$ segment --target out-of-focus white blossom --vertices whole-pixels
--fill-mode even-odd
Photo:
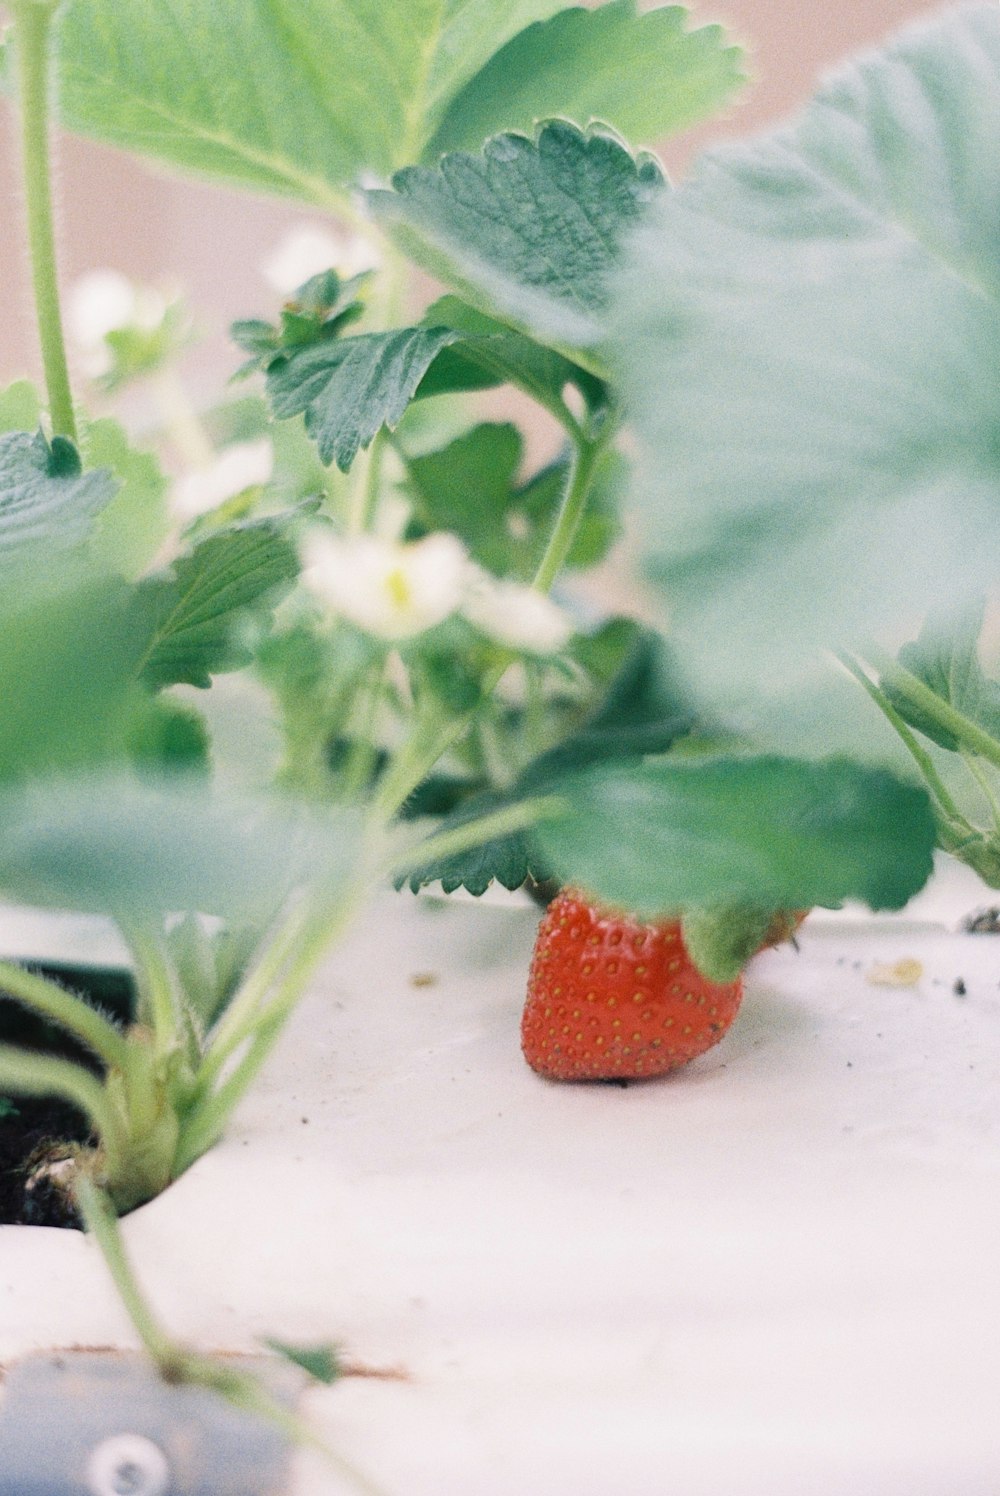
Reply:
[[[66,325],[69,338],[75,346],[84,373],[95,380],[109,374],[115,363],[115,355],[107,341],[108,335],[130,329],[143,334],[155,334],[161,329],[171,304],[161,292],[152,287],[136,285],[118,270],[107,268],[88,272],[70,286],[66,300]]]
[[[176,519],[186,522],[208,512],[250,488],[266,484],[272,475],[274,463],[274,448],[269,438],[263,438],[249,442],[232,444],[221,451],[210,465],[181,477],[172,489],[171,508]]]
[[[370,535],[344,538],[316,531],[307,538],[304,549],[303,582],[337,614],[365,632],[388,641],[409,639],[440,623],[456,611],[463,602],[469,567],[467,552],[456,536],[441,531],[411,543],[389,541]]]
[[[134,315],[136,306],[136,287],[121,272],[111,269],[98,269],[83,275],[70,286],[66,302],[67,332],[81,350],[91,350],[101,345],[108,333],[129,325]]]
[[[288,296],[314,276],[332,268],[344,279],[380,267],[381,257],[375,243],[360,233],[338,234],[327,227],[305,222],[291,228],[260,268],[265,279],[281,296]]]
[[[476,571],[470,579],[462,608],[465,617],[479,630],[498,643],[525,653],[548,655],[563,649],[573,632],[573,625],[566,613],[548,596],[529,586],[508,580],[497,579],[482,571]]]

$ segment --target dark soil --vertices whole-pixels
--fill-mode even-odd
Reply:
[[[62,1190],[50,1183],[37,1168],[51,1151],[57,1157],[65,1155],[65,1144],[86,1144],[90,1139],[90,1127],[85,1117],[69,1104],[54,1098],[12,1098],[0,1097],[0,1223],[54,1226],[80,1229],[79,1219]],[[127,971],[25,962],[27,967],[67,987],[109,1016],[127,1022],[132,1013],[135,994],[131,976]],[[0,993],[0,1042],[72,1059],[99,1074],[97,1061],[61,1030]]]

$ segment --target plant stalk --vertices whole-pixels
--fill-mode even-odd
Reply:
[[[77,432],[60,309],[52,191],[49,117],[51,26],[59,0],[12,0],[16,39],[22,134],[22,155],[28,239],[38,331],[53,434],[77,442]]]
[[[585,509],[597,461],[604,447],[604,441],[595,442],[584,438],[575,443],[575,454],[564,497],[544,554],[539,565],[532,584],[537,590],[547,594],[568,558]]]
[[[238,1409],[263,1418],[275,1425],[293,1442],[316,1449],[365,1496],[380,1496],[375,1487],[355,1467],[325,1444],[303,1421],[270,1395],[254,1375],[191,1351],[176,1342],[161,1325],[140,1286],[126,1252],[118,1217],[107,1194],[83,1176],[77,1184],[77,1202],[87,1230],[98,1245],[119,1297],[142,1344],[162,1377],[169,1383],[200,1386],[217,1393]]]
[[[0,992],[14,998],[25,1006],[53,1021],[76,1038],[109,1068],[124,1068],[128,1052],[126,1039],[114,1026],[87,1004],[55,983],[4,960],[0,965]]]
[[[55,1056],[19,1049],[13,1046],[0,1045],[0,1091],[26,1096],[56,1096],[74,1105],[86,1115],[110,1151],[120,1143],[121,1127],[102,1083],[79,1064]]]
[[[436,862],[459,854],[488,842],[529,828],[565,812],[565,803],[557,795],[522,801],[443,832],[432,835],[402,856],[395,858],[390,870],[393,876],[401,875],[428,861]]]

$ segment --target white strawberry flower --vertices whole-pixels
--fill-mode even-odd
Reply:
[[[83,350],[91,350],[101,345],[107,334],[129,325],[134,315],[136,302],[136,288],[124,274],[113,269],[98,269],[83,275],[70,286],[66,306],[67,330],[75,343]]]
[[[469,565],[466,549],[455,536],[445,532],[434,533],[414,542],[391,541],[370,535],[343,538],[314,530],[305,541],[303,581],[332,611],[367,633],[387,641],[399,641],[415,637],[450,617],[463,604]]]
[[[262,438],[253,441],[233,444],[223,449],[208,466],[187,474],[176,482],[171,492],[171,508],[175,517],[182,522],[187,522],[213,509],[250,488],[266,484],[271,478],[274,464],[274,448],[269,438]]]
[[[380,267],[381,257],[375,244],[361,233],[339,234],[327,227],[305,222],[290,229],[261,267],[264,278],[273,289],[283,296],[289,296],[313,276],[333,268],[343,279]]]
[[[564,648],[574,631],[570,618],[551,598],[532,587],[512,581],[498,579],[478,569],[471,577],[462,609],[463,614],[473,626],[499,644],[526,653],[541,655],[553,654]]]
[[[116,269],[104,268],[87,272],[70,286],[66,300],[66,324],[68,336],[77,349],[83,370],[91,378],[98,378],[110,372],[114,363],[114,355],[106,340],[110,333],[131,329],[145,333],[155,332],[163,322],[169,303],[161,293],[152,287],[138,286]]]

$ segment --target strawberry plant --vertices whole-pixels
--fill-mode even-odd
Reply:
[[[705,981],[734,985],[777,912],[854,900],[899,909],[925,882],[938,846],[1000,882],[1000,688],[977,656],[978,594],[992,582],[996,441],[995,115],[1000,25],[994,6],[963,5],[841,73],[792,127],[716,154],[675,190],[650,146],[729,103],[744,82],[739,47],[677,6],[568,8],[558,0],[414,5],[407,17],[355,1],[13,0],[1,74],[19,117],[44,395],[23,380],[0,395],[0,891],[14,901],[111,915],[129,945],[137,978],[136,1021],[123,1027],[49,979],[5,963],[2,990],[72,1034],[92,1066],[0,1046],[0,1092],[57,1095],[82,1109],[94,1132],[74,1156],[70,1184],[156,1357],[176,1375],[211,1376],[175,1350],[144,1309],[121,1252],[116,1217],[164,1188],[216,1140],[265,1061],[323,952],[379,880],[470,890],[565,880],[641,921],[679,920]],[[64,125],[182,171],[296,199],[353,232],[350,247],[317,231],[274,263],[281,294],[233,326],[235,385],[195,410],[177,376],[177,356],[194,332],[182,298],[102,273],[69,304],[83,382],[71,385],[56,257],[49,149],[51,99]],[[573,582],[615,545],[627,511],[670,628],[585,610]],[[482,400],[505,386],[536,406],[558,445],[532,470],[518,424],[484,417]],[[103,409],[122,388],[142,388],[156,416],[142,444]],[[945,603],[947,616],[894,659],[886,640]],[[436,278],[440,294],[422,305],[416,270]],[[969,772],[970,799],[953,783],[951,760]]]

